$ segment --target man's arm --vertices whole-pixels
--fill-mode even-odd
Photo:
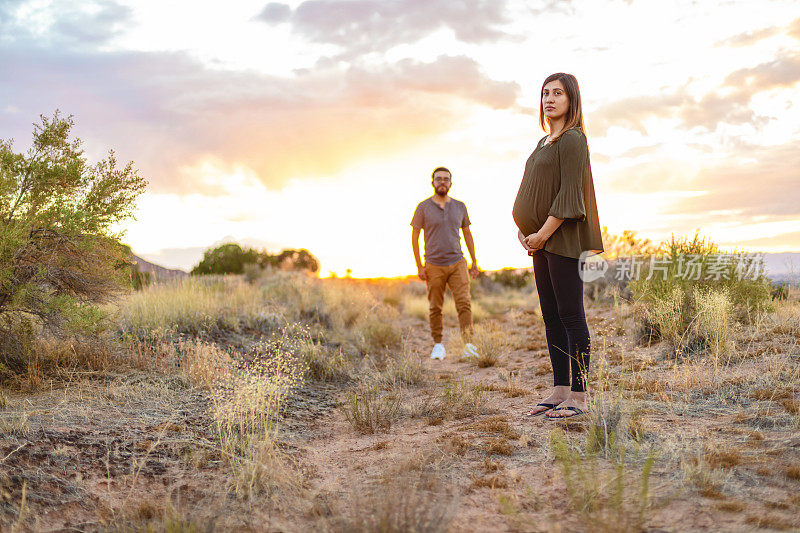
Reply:
[[[479,273],[474,246],[474,240],[470,228],[466,226],[462,228],[464,239],[470,256],[472,261],[471,274],[473,278],[477,278],[478,273]]]
[[[419,239],[421,228],[412,227],[412,232],[411,238],[412,242],[412,248],[418,272],[418,276],[423,280],[427,280],[427,276],[421,261],[419,246]]]

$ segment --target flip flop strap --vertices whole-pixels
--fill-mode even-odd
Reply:
[[[566,406],[564,407],[557,407],[552,410],[555,411],[566,411],[568,410],[574,412],[575,415],[582,414],[585,412],[579,408],[575,407],[572,407]],[[559,418],[563,418],[561,417],[556,417]]]

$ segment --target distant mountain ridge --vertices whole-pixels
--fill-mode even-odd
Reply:
[[[178,269],[169,269],[153,263],[149,262],[144,259],[133,254],[132,257],[132,261],[136,268],[141,272],[150,274],[153,278],[161,280],[178,279],[184,278],[189,276],[188,272]]]

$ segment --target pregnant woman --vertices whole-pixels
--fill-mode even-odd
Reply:
[[[548,419],[561,420],[581,415],[587,409],[586,402],[587,375],[590,357],[590,337],[583,306],[583,282],[579,270],[579,258],[584,251],[602,253],[603,248],[586,137],[584,131],[580,92],[576,78],[572,74],[556,73],[547,77],[542,86],[540,102],[540,126],[550,134],[541,139],[526,163],[523,177],[513,208],[513,217],[519,230],[518,236],[522,245],[533,257],[534,277],[545,327],[554,380],[554,389],[529,412],[527,416],[545,415]]]

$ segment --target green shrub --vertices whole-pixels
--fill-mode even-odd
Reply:
[[[702,238],[696,233],[692,240],[685,238],[677,239],[673,236],[670,241],[661,244],[656,254],[645,255],[640,277],[629,282],[636,298],[648,303],[671,298],[671,294],[677,289],[685,296],[695,287],[706,289],[726,289],[733,304],[738,320],[749,321],[758,313],[771,310],[770,295],[771,282],[764,272],[763,258],[736,251],[725,254],[712,241]],[[682,275],[688,272],[690,276]]]
[[[773,309],[770,299],[770,282],[764,273],[763,259],[737,251],[724,255],[715,244],[695,234],[694,239],[672,239],[661,244],[657,254],[645,256],[639,276],[631,280],[630,287],[636,299],[646,304],[639,336],[648,340],[666,339],[677,351],[690,351],[711,350],[718,356],[730,349],[729,332],[733,322],[751,322],[759,314]]]
[[[36,329],[83,331],[91,333],[102,328],[103,315],[94,306],[108,301],[125,288],[130,264],[127,250],[119,241],[120,234],[112,228],[131,215],[137,198],[145,189],[146,181],[139,176],[132,163],[118,169],[114,152],[93,166],[88,163],[79,139],[69,140],[73,117],[62,118],[57,110],[52,118],[41,117],[41,124],[35,125],[32,147],[26,154],[13,152],[11,141],[0,140],[0,292],[0,336],[3,346],[0,362],[7,368],[25,366],[27,338]]]
[[[492,281],[506,287],[514,289],[521,289],[531,285],[533,281],[533,273],[532,269],[522,269],[506,268],[495,272],[491,275]]]

